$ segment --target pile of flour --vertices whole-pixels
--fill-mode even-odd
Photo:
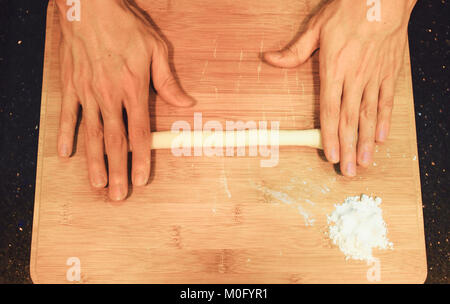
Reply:
[[[382,249],[393,249],[393,244],[387,240],[387,228],[382,216],[382,211],[379,206],[381,203],[381,198],[373,198],[365,195],[349,197],[340,205],[335,205],[335,211],[328,217],[329,231],[329,236],[335,245],[338,245],[340,249],[345,255],[347,259],[363,260],[368,261],[373,260],[372,251],[373,248]]]

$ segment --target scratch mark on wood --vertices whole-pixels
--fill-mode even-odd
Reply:
[[[262,68],[262,60],[264,44],[264,40],[262,38],[260,45],[260,59],[257,69],[257,78],[259,84],[260,81],[260,75]]]
[[[214,48],[213,57],[216,58],[217,58],[217,39],[218,38],[214,39]]]
[[[69,203],[65,203],[67,202],[63,203],[60,213],[60,217],[59,222],[61,225],[70,225],[71,223],[72,217]]]
[[[229,255],[228,251],[229,250],[223,249],[220,254],[220,259],[218,265],[218,272],[220,273],[224,273],[228,272],[228,263],[229,265],[228,259],[229,259],[228,255]]]
[[[290,104],[292,109],[291,112],[294,113],[295,113],[294,108],[295,110],[295,106],[293,102],[290,88],[289,83],[288,71],[287,69],[283,69],[284,75],[284,84],[287,90],[287,92]],[[295,128],[295,119],[294,115],[291,115],[291,118]],[[287,116],[287,113],[286,114]]]
[[[241,48],[239,61],[238,68],[239,72],[240,72],[242,60],[243,60],[243,51]]]
[[[233,212],[234,212],[234,222],[237,224],[241,224],[242,222],[242,210],[240,206],[238,205],[236,205]]]
[[[202,72],[202,79],[205,78],[206,73],[209,62],[208,60],[207,60],[204,65]]]
[[[242,77],[240,74],[239,76],[236,87],[238,94],[240,91],[240,84]]]
[[[175,247],[179,248],[180,249],[182,248],[181,239],[181,231],[180,233],[181,227],[179,226],[173,226],[172,229],[172,239],[174,243]]]
[[[241,66],[244,55],[243,51],[241,48],[240,54],[238,66],[239,76],[236,87],[237,92],[239,93],[240,91],[240,85],[242,77],[241,72],[240,74],[241,70]]]
[[[257,68],[257,78],[259,84],[260,81],[260,75],[262,68],[262,62],[260,61]]]
[[[232,196],[228,186],[228,182],[227,177],[225,171],[224,162],[222,162],[221,183],[222,181],[223,186],[228,197],[229,198],[233,197]]]

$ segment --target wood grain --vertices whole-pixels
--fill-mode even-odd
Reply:
[[[129,199],[117,204],[108,200],[106,189],[96,190],[89,187],[82,130],[78,134],[75,154],[68,160],[59,159],[55,151],[61,99],[58,50],[61,35],[54,1],[49,1],[39,143],[31,263],[31,276],[35,283],[67,283],[68,257],[78,257],[81,263],[81,283],[331,283],[368,282],[367,273],[371,266],[364,262],[346,261],[343,254],[328,240],[326,216],[348,196],[363,194],[381,196],[384,217],[389,229],[388,237],[394,244],[395,250],[373,252],[379,258],[382,283],[416,283],[425,281],[426,267],[422,210],[409,55],[405,54],[404,64],[397,87],[391,135],[386,145],[377,146],[374,164],[365,170],[360,169],[356,178],[344,178],[314,149],[302,147],[280,148],[278,166],[264,169],[260,162],[265,157],[175,157],[167,150],[152,151],[152,181],[147,187],[131,188]],[[203,120],[279,121],[281,129],[310,129],[318,127],[318,55],[297,69],[277,69],[261,62],[259,58],[261,51],[276,49],[290,41],[317,2],[304,0],[266,1],[157,0],[140,2],[170,42],[171,60],[183,88],[198,101],[193,108],[173,108],[151,95],[152,131],[170,130],[173,121],[185,120],[193,124],[193,112],[203,113]],[[301,212],[307,213],[316,222],[310,227]],[[286,195],[280,200],[276,198],[276,192]]]

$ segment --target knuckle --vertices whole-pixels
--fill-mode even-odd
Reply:
[[[370,132],[363,132],[359,132],[358,145],[358,146],[366,148],[366,150],[367,150],[371,151],[374,143],[374,139],[375,135],[374,133],[375,129],[374,127],[370,129]]]
[[[148,128],[142,127],[136,127],[138,128],[134,128],[130,134],[130,140],[134,141],[135,142],[140,142],[147,139],[150,135],[150,132]]]
[[[168,88],[173,86],[176,85],[176,81],[172,74],[168,74],[170,75],[167,75],[159,86],[159,90]]]
[[[71,76],[75,85],[79,83],[80,82],[79,79],[83,79],[82,76],[82,74],[80,68],[77,68],[77,66],[75,66]],[[69,77],[70,77],[70,76],[66,76]]]
[[[329,103],[323,107],[323,111],[322,109],[321,114],[325,119],[338,119],[339,117],[340,108],[338,104],[333,103]]]
[[[375,125],[371,126],[370,127],[360,131],[359,133],[359,137],[358,141],[364,146],[369,146],[374,142],[375,138]]]
[[[154,35],[151,32],[148,36],[147,34],[145,40],[146,40],[149,46],[150,46],[154,45],[156,40]]]
[[[344,128],[353,127],[357,125],[358,121],[358,113],[356,113],[353,111],[350,111],[342,113],[341,119],[341,123],[340,125]]]
[[[70,111],[62,111],[61,114],[61,126],[62,128],[66,127],[70,127],[76,124],[77,120],[77,116],[74,112]]]
[[[367,105],[362,107],[360,113],[360,119],[363,120],[375,120],[377,116],[377,108],[372,106]]]
[[[109,80],[107,76],[106,76],[102,74],[97,76],[93,79],[92,84],[93,89],[97,94],[98,96],[103,98],[104,99],[108,99],[111,93],[112,86],[111,85]]]
[[[119,148],[121,149],[126,146],[127,142],[126,136],[122,133],[121,132],[117,133],[113,132],[115,133],[110,133],[105,135],[105,144],[107,149],[111,149],[111,148],[115,149]]]
[[[103,139],[103,131],[102,127],[98,126],[87,126],[86,129],[86,134],[89,140],[102,139]]]
[[[357,137],[357,133],[356,129],[349,127],[349,125],[345,125],[344,123],[340,123],[339,128],[339,140],[342,147],[346,149],[355,149],[356,145]]]
[[[295,43],[287,48],[286,48],[285,52],[286,54],[284,55],[289,55],[299,58],[301,54],[300,55],[300,51],[297,45],[298,42]]]
[[[374,149],[375,143],[374,137],[365,137],[361,139],[361,144],[363,148],[366,151],[370,153],[372,153]]]
[[[387,108],[393,108],[394,102],[394,96],[392,95],[388,95],[383,97],[380,99],[380,107]]]
[[[347,150],[355,150],[356,148],[356,144],[357,140],[356,139],[356,135],[353,133],[348,134],[350,133],[341,132],[340,139],[340,143],[341,147]],[[343,133],[345,134],[342,134]]]
[[[98,92],[102,90],[105,83],[105,82],[102,76],[97,76],[93,78],[92,85],[93,89],[97,91]]]
[[[160,39],[156,39],[156,43],[155,44],[158,50],[164,53],[164,54],[168,54],[168,47],[166,43],[162,40]]]
[[[127,91],[135,92],[136,91],[141,87],[142,81],[140,76],[126,65],[122,74],[122,80],[125,88],[128,89]]]
[[[74,80],[73,82],[73,86],[75,90],[75,91],[79,92],[83,92],[85,87],[86,87],[85,82],[84,80]],[[76,79],[78,79],[77,77]]]

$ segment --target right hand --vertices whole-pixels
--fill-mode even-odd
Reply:
[[[109,0],[81,0],[81,20],[69,22],[66,17],[66,0],[57,2],[59,8],[63,37],[60,50],[60,59],[62,83],[62,102],[58,140],[58,154],[62,157],[70,157],[73,150],[74,135],[80,104],[83,110],[86,148],[90,183],[98,189],[109,185],[109,197],[113,200],[123,200],[128,194],[127,140],[132,148],[132,183],[136,186],[146,185],[150,174],[151,155],[150,138],[150,119],[148,102],[150,81],[150,68],[155,91],[168,103],[175,106],[191,106],[195,101],[182,91],[169,67],[167,46],[154,29],[144,13],[129,1]],[[123,109],[127,111],[128,123],[128,133],[123,118]],[[107,174],[104,158],[105,151],[108,159],[109,178]]]

